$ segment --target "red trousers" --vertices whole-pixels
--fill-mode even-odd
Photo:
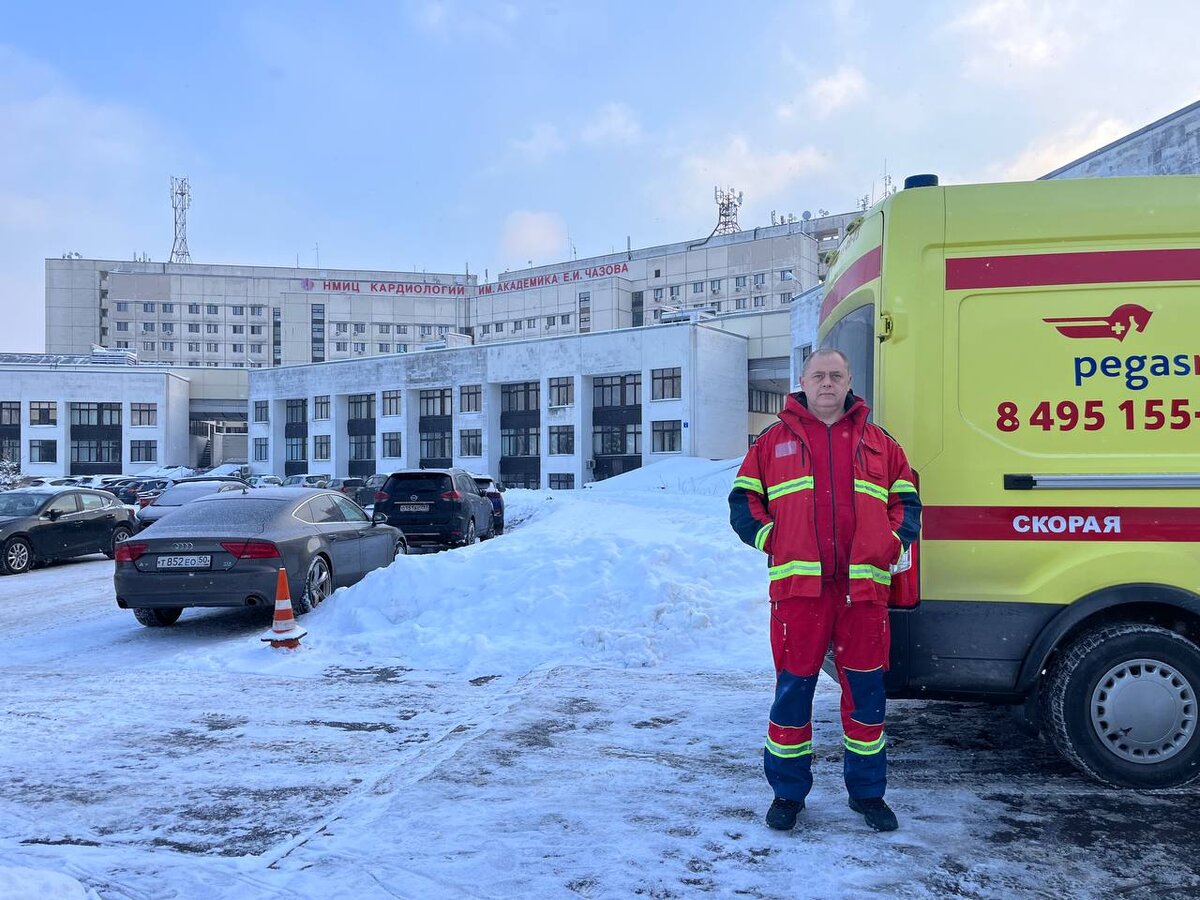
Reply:
[[[826,581],[819,598],[789,598],[772,602],[771,642],[777,678],[764,755],[765,774],[778,797],[802,801],[811,789],[812,707],[816,684],[824,657],[832,643],[841,696],[845,782],[851,798],[882,797],[886,787],[886,756],[884,732],[885,698],[883,675],[888,663],[890,637],[887,605],[868,601],[847,602],[848,586],[845,582]]]

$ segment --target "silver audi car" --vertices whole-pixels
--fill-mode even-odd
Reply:
[[[217,607],[274,606],[278,568],[286,568],[293,611],[298,615],[308,612],[339,587],[357,583],[368,571],[386,566],[409,549],[402,531],[384,523],[382,514],[372,519],[353,501],[334,491],[284,488],[214,493],[185,504],[146,532],[117,545],[114,583],[118,607],[132,610],[140,623],[147,626],[173,625],[186,607]]]

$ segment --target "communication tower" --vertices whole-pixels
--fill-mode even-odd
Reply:
[[[171,199],[174,212],[174,241],[170,257],[170,263],[187,263],[191,262],[186,233],[186,216],[191,200],[190,188],[187,177],[178,178],[171,176]]]
[[[714,198],[717,204],[719,213],[718,222],[712,234],[717,235],[732,234],[742,231],[738,222],[738,209],[742,204],[743,196],[740,191],[735,194],[732,188],[723,190],[714,186]]]

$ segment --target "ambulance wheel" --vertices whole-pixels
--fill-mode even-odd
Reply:
[[[1084,633],[1063,649],[1044,680],[1041,707],[1044,730],[1060,754],[1089,777],[1111,786],[1146,789],[1180,787],[1200,777],[1200,702],[1200,647],[1186,637],[1162,627],[1141,623],[1107,624]]]

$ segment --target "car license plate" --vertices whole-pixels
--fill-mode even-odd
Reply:
[[[394,508],[399,512],[428,512],[430,508],[430,505],[426,503],[411,503],[407,504],[399,504]]]
[[[161,570],[190,569],[206,569],[211,567],[211,555],[205,554],[203,555],[162,555],[157,558],[156,567]]]

